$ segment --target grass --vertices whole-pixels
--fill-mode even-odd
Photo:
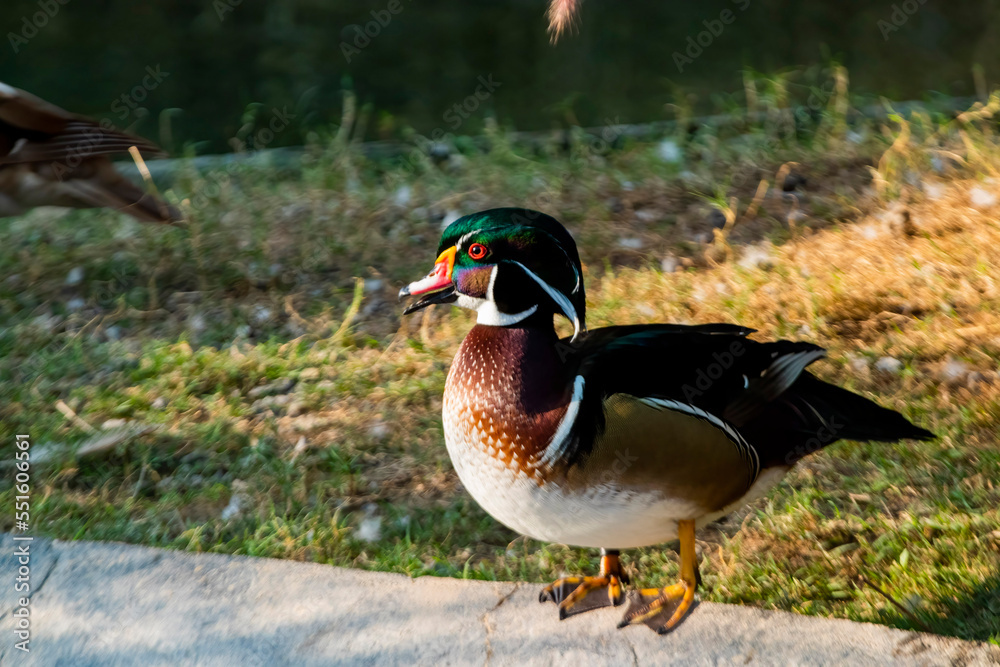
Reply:
[[[525,540],[493,521],[463,491],[447,459],[439,416],[446,369],[472,319],[467,312],[439,307],[401,321],[395,291],[431,266],[442,219],[496,205],[522,204],[550,212],[567,224],[580,244],[587,279],[591,327],[630,322],[739,322],[761,330],[756,336],[810,339],[830,350],[816,372],[899,411],[941,436],[936,442],[891,444],[840,442],[808,458],[767,498],[699,534],[703,599],[880,623],[1000,643],[1000,202],[1000,149],[991,107],[956,119],[929,114],[879,121],[850,120],[838,95],[814,118],[794,118],[783,95],[777,103],[762,94],[753,103],[767,120],[677,135],[680,161],[665,161],[663,144],[627,142],[610,152],[574,134],[567,145],[513,146],[493,127],[490,151],[412,164],[367,162],[339,137],[312,145],[300,173],[291,176],[246,169],[223,175],[184,173],[168,192],[190,215],[188,229],[142,226],[112,212],[35,213],[5,222],[0,268],[0,461],[12,461],[15,432],[33,437],[32,528],[35,534],[303,560],[411,574],[539,582],[597,567],[595,552]],[[662,585],[677,577],[677,555],[664,547],[627,552],[624,563],[641,585]],[[121,442],[100,454],[81,454],[102,432]],[[779,192],[789,172],[809,178],[794,197]],[[130,438],[121,429],[138,423],[157,428]],[[0,506],[13,505],[13,490],[2,489]],[[11,513],[5,512],[0,529],[13,530]]]

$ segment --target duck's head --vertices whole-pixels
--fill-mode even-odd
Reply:
[[[422,296],[404,310],[404,315],[436,303],[452,303],[477,311],[478,324],[497,326],[511,326],[535,316],[545,317],[560,314],[568,318],[574,325],[574,339],[585,327],[585,296],[580,262],[576,246],[569,232],[554,218],[536,211],[518,208],[499,208],[468,215],[452,223],[443,233],[434,268],[425,278],[409,284],[400,291],[400,297]]]

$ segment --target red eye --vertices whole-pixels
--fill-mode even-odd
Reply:
[[[487,248],[483,245],[478,243],[474,243],[469,247],[468,252],[469,257],[475,260],[479,260],[484,258],[488,253]]]

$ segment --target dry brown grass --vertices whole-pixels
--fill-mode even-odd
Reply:
[[[994,305],[1000,305],[1000,223],[996,222],[1000,207],[983,210],[969,206],[970,190],[983,187],[975,181],[954,181],[934,200],[915,194],[909,204],[896,203],[852,224],[825,229],[779,246],[767,246],[767,257],[756,266],[730,261],[696,273],[678,273],[650,276],[649,271],[624,270],[602,279],[594,300],[613,300],[623,305],[599,316],[607,322],[628,319],[630,307],[639,302],[651,308],[650,321],[708,321],[732,319],[732,303],[739,303],[743,322],[760,330],[763,336],[787,335],[791,327],[807,327],[826,344],[837,346],[879,342],[880,351],[889,354],[907,349],[920,350],[922,360],[930,363],[948,355],[971,356],[971,361],[986,367],[1000,355],[1000,315]]]

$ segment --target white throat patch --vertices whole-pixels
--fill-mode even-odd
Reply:
[[[499,267],[495,265],[491,272],[487,293],[487,299],[483,299],[459,293],[456,303],[460,306],[477,312],[477,323],[490,326],[508,326],[518,323],[535,313],[538,308],[537,304],[521,312],[510,314],[499,311],[494,299],[494,286]]]
[[[477,309],[477,323],[480,324],[494,326],[508,326],[520,322],[536,312],[539,306],[535,305],[519,313],[511,314],[503,313],[498,310],[495,303],[491,301],[477,299],[481,304]]]

